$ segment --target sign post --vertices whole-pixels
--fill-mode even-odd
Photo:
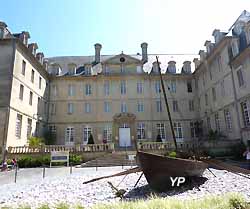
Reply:
[[[69,166],[69,151],[52,151],[51,153],[51,157],[50,166],[51,168],[52,163],[59,162],[67,162],[67,166]]]

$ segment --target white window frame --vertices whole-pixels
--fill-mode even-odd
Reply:
[[[31,138],[32,126],[32,119],[28,118],[27,121],[27,138],[28,140],[30,136]]]
[[[239,67],[236,72],[238,81],[238,84],[240,88],[244,86],[245,84],[245,82],[242,67]]]
[[[23,59],[22,61],[22,69],[21,73],[24,77],[25,76],[26,70],[26,63]]]
[[[223,79],[221,82],[221,96],[225,96],[225,83]]]
[[[126,113],[128,110],[127,111],[127,106],[126,102],[122,102],[121,105],[121,111],[122,113]]]
[[[106,113],[111,112],[111,108],[110,107],[111,103],[107,101],[104,101],[104,112]]]
[[[161,100],[157,100],[156,103],[156,111],[158,112],[162,112],[162,104]]]
[[[216,101],[217,100],[216,89],[215,87],[212,87],[212,93],[213,101]]]
[[[145,128],[146,130],[145,123],[141,122],[140,122],[138,123],[137,124],[137,138],[138,140],[142,140],[146,139],[146,132]]]
[[[16,120],[15,135],[17,139],[20,139],[21,138],[22,128],[22,115],[21,114],[17,114]]]
[[[231,131],[232,129],[232,121],[231,114],[229,110],[230,109],[225,109],[224,112],[225,122],[227,130]]]
[[[245,101],[241,103],[242,113],[244,125],[246,127],[250,127],[250,110],[249,105],[247,101]]]
[[[189,110],[190,112],[194,111],[194,100],[189,100]]]
[[[120,84],[120,87],[121,95],[125,95],[126,93],[126,81],[124,80],[122,80]]]
[[[29,98],[29,105],[31,105],[32,107],[33,101],[33,92],[30,91]]]
[[[20,85],[19,92],[19,99],[22,100],[23,100],[24,91],[24,87],[21,83]]]
[[[112,142],[112,125],[111,124],[107,124],[104,126],[103,133],[103,142],[105,140],[107,143]]]
[[[215,123],[216,129],[219,133],[221,131],[220,122],[219,113],[218,112],[214,114],[216,115],[214,116],[215,118]]]
[[[71,84],[69,84],[68,87],[68,96],[75,96],[75,85]]]
[[[68,103],[67,106],[68,107],[67,110],[68,114],[73,114],[74,110],[74,104],[72,103]]]
[[[42,85],[42,78],[43,77],[39,76],[39,89],[41,89]]]
[[[172,93],[176,93],[177,89],[176,91],[177,88],[176,85],[176,81],[175,80],[171,80],[170,83],[170,92]]]
[[[196,138],[197,136],[195,124],[195,122],[190,122],[190,134],[191,138]]]
[[[157,123],[156,126],[157,132],[157,136],[160,135],[160,136],[162,140],[162,141],[166,141],[166,137],[165,124],[163,123]]]
[[[155,82],[155,90],[156,94],[161,93],[161,84],[159,80],[158,80],[156,81]]]
[[[34,83],[35,76],[35,72],[32,68],[31,75],[31,82]]]
[[[84,106],[85,112],[86,113],[91,113],[92,109],[91,111],[91,103],[86,103],[84,104],[85,108]]]
[[[92,93],[92,91],[91,84],[85,84],[85,95],[91,95]]]
[[[65,131],[65,143],[66,145],[70,145],[74,144],[75,138],[75,131],[74,127],[70,126],[66,128]]]
[[[105,82],[104,80],[104,95],[107,96],[110,94],[110,83],[107,79]]]
[[[143,82],[142,81],[138,81],[137,84],[137,94],[142,94],[143,92]]]
[[[57,95],[57,87],[54,83],[52,86],[52,94],[55,98]]]
[[[144,103],[142,101],[138,101],[137,104],[137,111],[140,112],[144,112]]]
[[[176,100],[171,101],[173,102],[173,112],[178,112],[178,101]]]
[[[56,103],[51,103],[51,115],[55,115],[56,113]]]
[[[88,126],[90,125],[85,125],[87,126],[83,127],[83,144],[87,144],[88,142],[88,140],[91,133],[92,135],[92,127]]]
[[[173,127],[174,125],[174,130],[176,139],[183,139],[183,133],[182,126],[180,122],[174,122]]]

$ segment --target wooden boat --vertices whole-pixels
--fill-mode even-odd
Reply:
[[[167,157],[155,154],[139,151],[137,151],[137,158],[139,166],[142,170],[146,178],[148,183],[151,188],[157,191],[164,191],[172,187],[172,182],[170,177],[174,178],[179,177],[184,177],[186,182],[191,180],[197,177],[201,177],[203,173],[208,166],[208,164],[201,161],[187,159]],[[176,181],[174,186],[177,186]]]

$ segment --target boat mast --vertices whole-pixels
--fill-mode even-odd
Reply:
[[[164,97],[165,102],[166,106],[169,119],[171,130],[174,142],[175,147],[175,151],[177,151],[177,144],[175,135],[172,121],[170,112],[168,103],[164,84],[162,77],[161,71],[158,59],[158,56],[156,56],[157,63],[159,75],[160,75],[161,85],[163,91]]]

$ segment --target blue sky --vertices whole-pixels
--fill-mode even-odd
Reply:
[[[122,52],[129,54],[134,54],[141,51],[140,44],[145,41],[149,44],[148,49],[149,53],[186,53],[197,54],[199,50],[203,48],[205,40],[209,39],[213,40],[211,35],[214,28],[226,30],[230,27],[244,9],[250,11],[250,5],[249,0],[234,0],[230,1],[222,0],[209,0],[211,1],[199,0],[120,0],[45,0],[41,1],[27,0],[22,1],[18,0],[6,1],[2,0],[5,4],[0,9],[0,20],[6,22],[11,32],[15,33],[25,30],[30,32],[32,42],[37,42],[39,47],[39,51],[43,51],[46,57],[59,56],[65,56],[90,55],[94,54],[94,50],[93,45],[98,42],[103,45],[101,54],[116,54]]]

